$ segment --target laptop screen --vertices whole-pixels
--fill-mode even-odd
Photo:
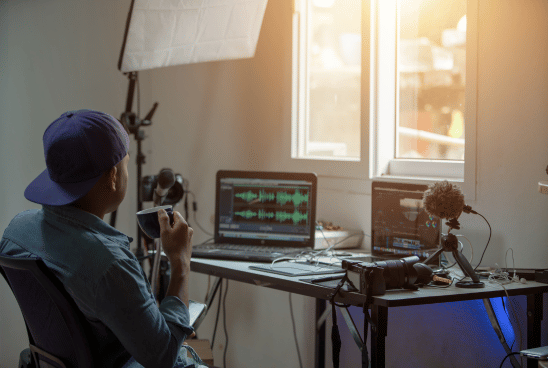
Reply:
[[[314,247],[317,176],[313,173],[290,173],[235,171],[222,170],[217,173],[216,192],[215,235],[215,243],[228,243],[299,247]]]
[[[372,254],[376,256],[400,258],[416,255],[423,261],[438,249],[440,238],[440,220],[431,216],[425,211],[422,199],[424,192],[428,189],[428,185],[402,183],[374,182],[372,184]]]

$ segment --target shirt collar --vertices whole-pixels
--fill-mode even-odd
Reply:
[[[42,205],[43,209],[46,216],[54,216],[63,218],[104,234],[108,236],[121,237],[125,241],[132,242],[133,238],[126,235],[110,225],[100,218],[95,215],[70,205],[56,206]]]

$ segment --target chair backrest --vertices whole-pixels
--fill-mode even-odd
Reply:
[[[7,256],[0,256],[0,271],[8,283],[21,309],[29,335],[29,340],[35,359],[39,355],[38,359],[45,362],[53,367],[64,367],[93,368],[92,344],[89,338],[89,325],[83,314],[77,306],[60,281],[45,264],[40,258],[19,258]],[[59,365],[55,358],[64,363]],[[40,366],[40,362],[35,365]]]

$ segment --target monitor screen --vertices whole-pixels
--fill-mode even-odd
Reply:
[[[439,219],[431,216],[425,211],[422,199],[424,192],[428,189],[428,185],[410,184],[406,183],[372,182],[372,254],[378,256],[399,258],[416,255],[423,261],[431,255],[439,248],[441,223]]]
[[[217,185],[216,238],[247,240],[251,243],[260,244],[280,245],[287,244],[293,246],[313,246],[315,226],[315,201],[316,179],[315,174],[250,172],[235,172],[223,171],[218,174]]]

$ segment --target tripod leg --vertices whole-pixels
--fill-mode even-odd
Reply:
[[[444,250],[443,248],[440,248],[435,252],[422,263],[427,264],[438,257]]]
[[[480,282],[479,278],[472,267],[471,266],[462,253],[457,250],[453,250],[452,253],[455,259],[466,276],[470,277],[473,281],[474,283],[478,283]]]

